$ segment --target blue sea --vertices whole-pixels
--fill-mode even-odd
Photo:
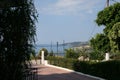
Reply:
[[[35,47],[35,51],[37,55],[42,48],[46,48],[48,51],[49,52],[54,51],[52,52],[57,54],[55,55],[64,56],[65,55],[64,52],[65,49],[68,49],[72,47],[69,45],[61,45],[63,44],[55,45],[43,44],[41,44],[33,46]]]

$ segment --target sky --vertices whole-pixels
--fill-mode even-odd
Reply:
[[[104,28],[103,26],[99,27],[97,25],[95,22],[98,12],[102,10],[106,7],[106,0],[34,0],[35,6],[37,10],[38,14],[38,21],[36,24],[36,44],[51,44],[51,42],[54,44],[56,44],[56,42],[63,43],[63,41],[66,43],[71,42],[82,41],[80,42],[88,41],[98,33],[102,33]],[[114,1],[110,1],[110,4],[116,3]]]

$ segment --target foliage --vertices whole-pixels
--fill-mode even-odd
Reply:
[[[98,51],[104,53],[110,51],[111,47],[110,49],[110,42],[108,37],[103,34],[97,34],[96,37],[95,37],[90,40],[90,44],[92,48],[96,51]]]
[[[99,51],[95,51],[95,50],[91,52],[90,53],[90,60],[103,60],[104,58],[104,54],[106,54]]]
[[[46,48],[42,48],[39,52],[38,56],[41,57],[42,51],[44,51],[44,53],[45,59],[48,55],[48,50]]]
[[[99,62],[95,63],[97,62],[89,62],[83,61],[85,62],[81,61],[76,61],[74,64],[73,69],[77,71],[92,75],[104,78],[108,80],[119,80],[120,78],[119,73],[120,75],[120,61],[113,61]]]
[[[54,56],[54,54],[53,49],[49,54],[49,56]]]
[[[112,52],[119,53],[120,53],[120,22],[119,22],[115,24],[109,32],[109,35],[108,36],[110,40],[110,44],[112,48],[111,47],[112,51]]]
[[[30,55],[30,59],[36,59],[36,55],[35,50],[32,50],[31,54]]]
[[[87,61],[80,61],[76,60],[78,61],[74,62],[73,67],[74,70],[80,72],[87,73],[91,71],[89,71],[90,65],[91,64]]]
[[[110,56],[111,59],[116,60],[120,60],[120,53],[116,53],[112,54],[112,56]]]
[[[111,30],[114,24],[115,24],[120,21],[120,3],[115,3],[115,4],[110,6],[99,12],[97,17],[96,22],[99,26],[102,25],[104,25],[105,26],[104,33],[107,34],[109,33],[109,30]]]
[[[15,7],[1,8],[0,9],[0,66],[1,72],[0,70],[1,77],[0,75],[0,80],[24,80],[25,73],[25,69],[28,68],[28,60],[30,59],[30,55],[32,51],[32,45],[34,41],[35,30],[36,12],[33,2],[33,0],[19,0],[20,1],[21,3],[21,5]],[[17,0],[13,0],[16,1],[16,4],[17,6],[19,3],[17,1],[19,1]]]
[[[99,62],[92,62],[88,61],[90,62],[86,61],[79,61],[75,59],[71,59],[59,57],[49,57],[48,59],[50,64],[66,68],[72,69],[76,71],[81,72],[92,75],[104,78],[110,80],[119,80],[120,78],[119,73],[120,75],[120,61],[113,61]]]
[[[107,79],[108,80],[119,80],[120,78],[119,73],[120,75],[120,61],[118,60],[109,61],[101,62],[87,61],[80,61],[76,59],[67,58],[59,57],[48,57],[49,64],[52,64],[53,65],[62,67],[75,70],[76,71],[91,75],[96,76]]]
[[[70,69],[73,69],[73,63],[78,60],[75,59],[67,58],[60,57],[50,56],[48,57],[47,58],[49,62],[49,64],[50,64],[62,67]]]
[[[71,49],[65,49],[65,56],[66,58],[70,58],[77,59],[79,56],[79,54],[74,51],[74,50],[70,48]]]
[[[79,56],[84,56],[85,58],[89,57],[89,55],[86,48],[85,47],[81,47],[83,48],[79,49]]]
[[[105,26],[104,31],[104,33],[102,34],[97,34],[97,35],[96,37],[91,39],[91,44],[94,50],[96,50],[106,52],[106,51],[111,52],[111,50],[116,53],[117,52],[118,54],[120,47],[119,49],[119,44],[120,44],[118,40],[119,40],[119,36],[118,35],[114,35],[116,34],[115,30],[116,30],[119,30],[118,26],[116,29],[115,28],[114,26],[116,26],[115,23],[116,25],[119,21],[120,23],[120,3],[115,3],[115,4],[108,7],[98,13],[97,17],[96,22],[98,25],[98,26],[102,26],[101,25]],[[117,37],[116,39],[114,38]],[[116,31],[118,32],[120,31]]]

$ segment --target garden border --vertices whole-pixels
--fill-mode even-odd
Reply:
[[[65,68],[52,65],[48,64],[44,64],[47,66],[60,69],[65,70],[67,71],[76,73],[82,75],[86,76],[100,80],[107,80],[99,77],[98,77],[86,74],[72,70]]]

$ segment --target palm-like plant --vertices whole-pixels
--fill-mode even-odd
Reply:
[[[33,2],[33,0],[12,0],[14,1],[19,1],[21,2],[21,6],[18,2],[16,2],[16,5],[19,5],[19,6],[3,8],[0,9],[0,66],[1,72],[0,70],[1,77],[0,75],[0,80],[24,80],[24,73],[26,68],[28,68],[28,62],[30,58],[30,54],[32,50],[32,45],[34,41],[35,29],[36,11]]]

